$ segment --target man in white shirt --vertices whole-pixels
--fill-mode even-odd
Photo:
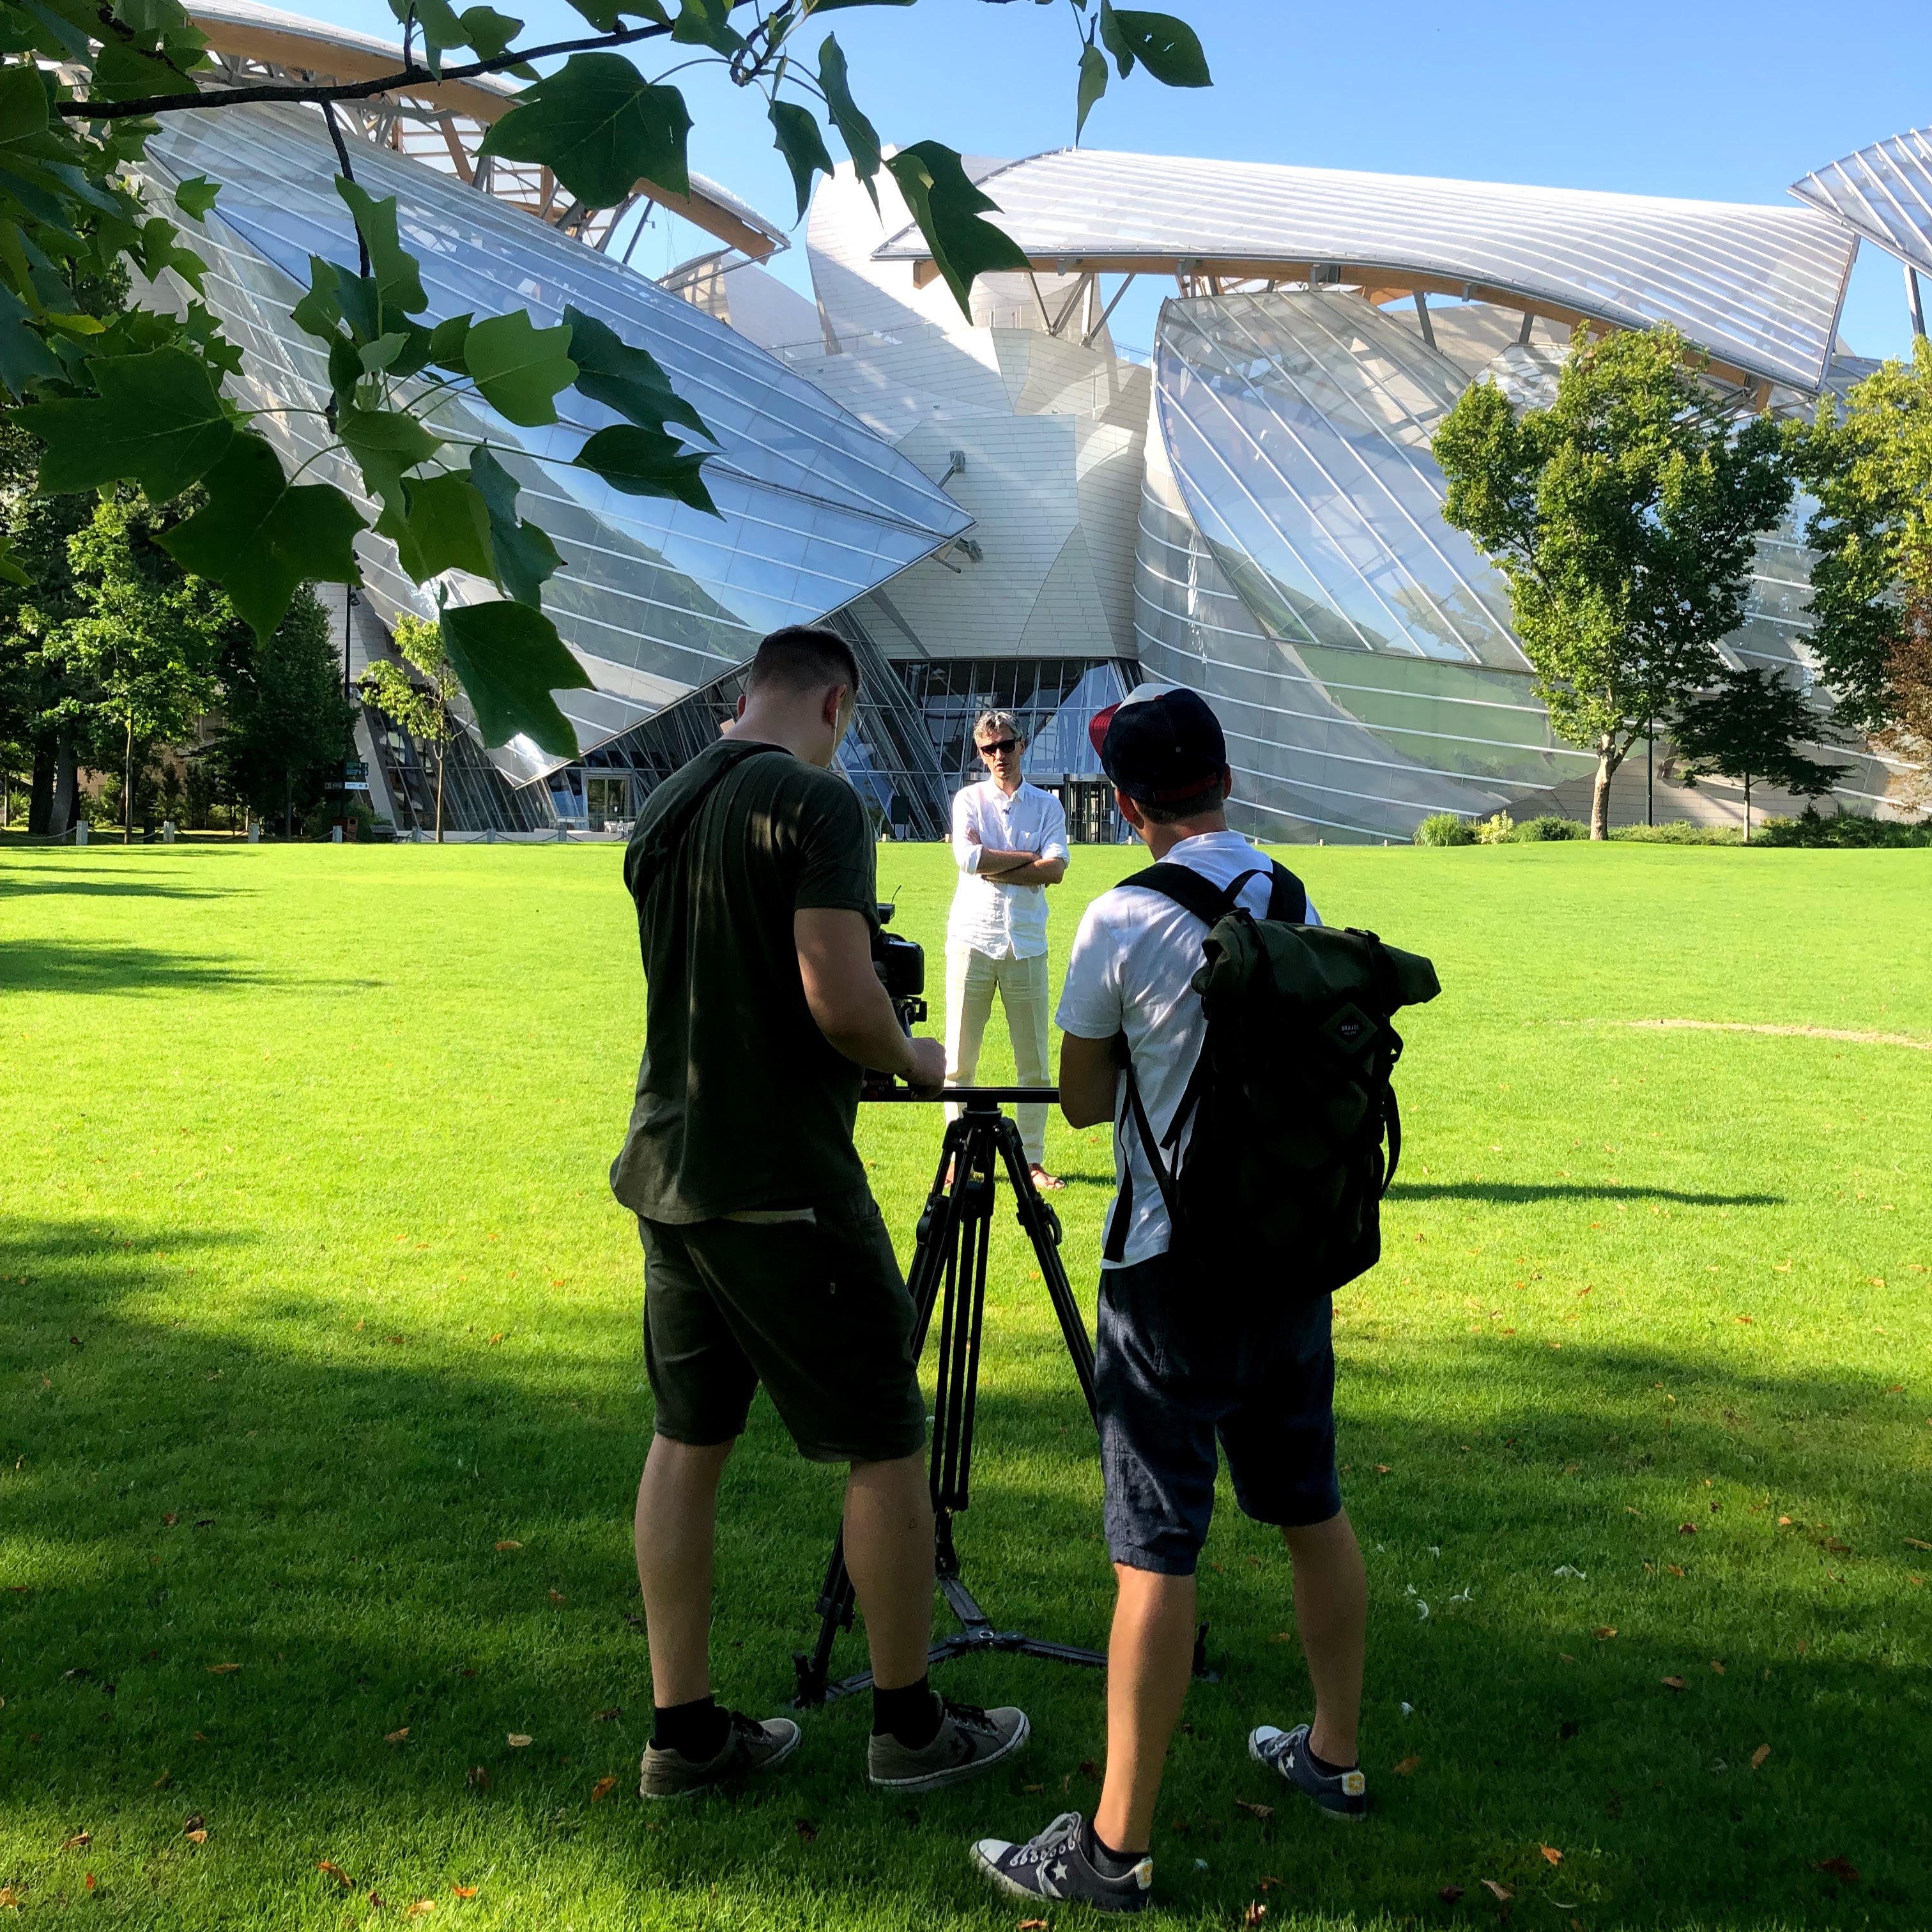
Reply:
[[[1046,889],[1063,879],[1070,860],[1064,813],[1058,800],[1021,776],[1025,740],[1011,712],[989,710],[974,724],[974,743],[990,776],[961,790],[953,800],[952,844],[960,875],[949,916],[946,941],[946,1080],[949,1085],[971,1085],[996,989],[1005,1011],[1019,1085],[1049,1085]],[[1021,1135],[1036,1186],[1051,1190],[1063,1184],[1042,1167],[1046,1106],[1028,1102],[1016,1109]]]
[[[1162,1193],[1125,1102],[1120,1061],[1126,1054],[1156,1142],[1172,1123],[1206,1038],[1202,1002],[1192,986],[1208,927],[1200,917],[1130,878],[1088,907],[1070,958],[1058,1017],[1064,1033],[1059,1080],[1061,1111],[1076,1128],[1113,1119],[1118,1192],[1108,1220],[1097,1316],[1095,1375],[1106,1496],[1105,1524],[1119,1589],[1108,1659],[1108,1756],[1102,1792],[1091,1823],[1067,1813],[1024,1844],[983,1839],[974,1849],[982,1870],[1004,1890],[1035,1902],[1075,1899],[1104,1910],[1138,1911],[1148,1903],[1153,1871],[1147,1850],[1167,1747],[1190,1680],[1196,1611],[1195,1571],[1213,1508],[1219,1439],[1243,1513],[1281,1528],[1292,1560],[1294,1613],[1316,1695],[1313,1721],[1286,1732],[1264,1724],[1250,1736],[1250,1753],[1339,1820],[1360,1817],[1367,1805],[1355,1750],[1365,1646],[1366,1581],[1360,1550],[1341,1503],[1336,1470],[1330,1300],[1274,1287],[1246,1297],[1174,1254]],[[1092,728],[1120,810],[1157,862],[1188,867],[1220,889],[1254,915],[1319,923],[1294,878],[1227,827],[1224,806],[1232,784],[1220,725],[1203,699],[1184,688],[1144,686]]]

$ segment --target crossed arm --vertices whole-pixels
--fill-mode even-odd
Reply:
[[[1065,875],[1068,861],[1064,854],[1046,856],[1035,854],[984,847],[976,831],[968,826],[962,834],[967,844],[980,849],[979,862],[974,868],[980,878],[1006,884],[1045,886],[1056,884]]]

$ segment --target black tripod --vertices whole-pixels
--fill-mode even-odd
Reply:
[[[908,1284],[915,1309],[914,1359],[921,1354],[936,1306],[939,1314],[937,1389],[932,1422],[931,1485],[935,1514],[936,1579],[962,1629],[931,1646],[931,1662],[986,1650],[1014,1652],[1070,1664],[1104,1667],[1103,1653],[996,1628],[964,1583],[953,1538],[953,1516],[968,1508],[986,1274],[998,1162],[1002,1160],[1015,1194],[1018,1221],[1027,1232],[1090,1414],[1094,1411],[1094,1352],[1059,1256],[1060,1222],[1035,1188],[1016,1123],[999,1109],[1001,1100],[1052,1100],[1054,1088],[960,1088],[940,1096],[963,1103],[964,1112],[946,1126],[933,1184],[920,1218]],[[868,1687],[870,1671],[828,1682],[830,1658],[838,1631],[853,1624],[854,1589],[844,1564],[842,1534],[836,1542],[818,1602],[820,1630],[811,1653],[794,1652],[797,1706],[816,1706]],[[878,1097],[912,1099],[904,1092]]]

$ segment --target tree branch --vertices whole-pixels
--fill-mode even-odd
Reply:
[[[368,81],[325,83],[269,82],[116,101],[69,100],[56,103],[56,112],[64,118],[106,121],[266,102],[326,102],[366,98],[386,92],[423,91],[441,84],[497,73],[537,59],[583,51],[606,50],[667,35],[670,28],[653,24],[586,38],[554,43],[529,50],[509,50],[493,59],[445,68],[440,77],[412,62],[396,74]]]

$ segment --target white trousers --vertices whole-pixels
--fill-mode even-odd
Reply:
[[[949,947],[946,954],[946,1078],[949,1084],[974,1084],[983,1037],[996,988],[1004,1009],[1019,1085],[1049,1085],[1049,979],[1048,956],[995,958],[972,948]],[[1043,1158],[1046,1105],[1023,1103],[1017,1108],[1018,1122],[1028,1162],[1037,1165]],[[951,1106],[948,1116],[956,1118],[960,1108]]]

